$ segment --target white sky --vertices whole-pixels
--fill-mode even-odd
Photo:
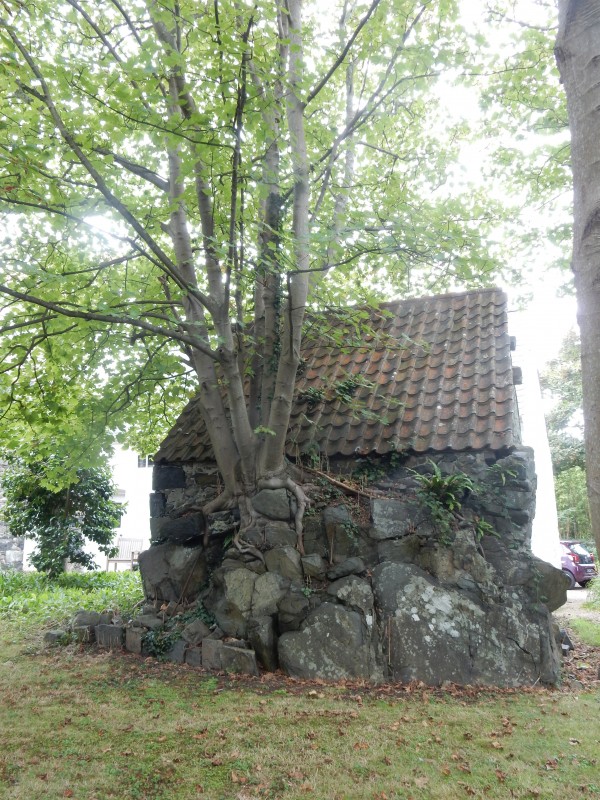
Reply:
[[[515,310],[509,314],[510,333],[517,337],[517,348],[528,350],[539,371],[550,360],[556,356],[567,333],[577,326],[575,297],[559,297],[561,287],[568,282],[569,275],[552,267],[558,256],[569,258],[570,252],[560,252],[550,245],[536,253],[534,267],[528,270],[527,287],[516,291],[504,286],[509,295],[509,307]],[[464,119],[476,125],[480,114],[476,90],[454,82],[450,76],[447,80],[440,83],[440,104],[443,119]],[[476,185],[481,182],[481,175],[492,141],[478,140],[463,148],[455,175],[457,184],[470,182]],[[509,14],[512,18],[534,25],[546,24],[548,9],[533,0],[515,0]],[[487,15],[487,4],[467,0],[463,5],[461,15],[464,23],[469,27],[478,28]],[[531,209],[531,213],[546,217],[553,213],[557,222],[562,222],[568,212],[570,189],[566,190],[564,197],[554,198],[552,203],[541,209]],[[510,57],[512,45],[508,34],[498,28],[497,48]],[[529,134],[518,143],[520,147],[533,151],[539,140]],[[522,307],[519,295],[526,291],[532,296],[524,311],[516,310]],[[497,193],[498,187],[489,186],[490,193]],[[516,258],[527,258],[522,254],[516,253]],[[516,350],[514,363],[519,364]],[[523,271],[526,272],[528,265],[523,263]],[[565,246],[570,249],[570,242]]]

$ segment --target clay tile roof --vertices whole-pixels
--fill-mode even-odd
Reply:
[[[343,346],[330,339],[310,341],[310,332],[303,349],[304,368],[296,381],[296,401],[291,416],[286,453],[294,459],[304,452],[315,451],[327,457],[390,453],[394,451],[430,452],[450,450],[508,450],[520,442],[507,323],[506,296],[498,288],[390,302],[368,310],[369,320],[364,319],[365,309],[346,309],[338,313],[334,325],[349,330]],[[154,458],[158,461],[180,461],[205,460],[210,457],[210,446],[194,400],[187,405]],[[349,404],[335,394],[336,384],[356,377],[360,382]],[[309,389],[323,389],[326,398],[312,407],[300,398]],[[360,342],[360,347],[348,348],[348,341]],[[368,335],[364,333],[364,325],[371,327]]]

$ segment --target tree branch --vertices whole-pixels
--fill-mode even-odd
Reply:
[[[382,0],[373,0],[370,7],[348,40],[341,52],[325,75],[313,90],[310,91],[304,103],[304,107],[309,105],[326,85],[333,75],[341,65],[357,37],[363,28],[367,23]]]
[[[66,307],[54,302],[48,301],[25,292],[20,292],[0,284],[0,293],[14,298],[49,310],[63,316],[91,321],[96,321],[127,326],[147,331],[153,334],[166,337],[188,345],[206,355],[215,362],[219,361],[219,356],[200,340],[172,329],[162,328],[132,317],[122,316]]]

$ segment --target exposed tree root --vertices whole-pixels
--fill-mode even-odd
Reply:
[[[202,511],[206,515],[237,506],[240,510],[241,524],[233,539],[233,544],[240,553],[253,555],[264,563],[264,556],[257,548],[242,539],[244,532],[256,526],[257,515],[252,505],[250,497],[241,492],[239,494],[226,490],[218,496],[201,507],[193,507],[188,510]],[[296,501],[296,510],[294,516],[294,527],[296,535],[296,546],[301,555],[305,555],[303,540],[303,519],[306,509],[310,504],[310,499],[302,486],[287,473],[276,475],[268,475],[259,480],[257,486],[258,490],[267,489],[274,490],[284,488],[292,494]],[[208,545],[211,534],[208,525],[204,537],[204,547]]]
[[[243,524],[233,538],[233,544],[241,554],[250,554],[261,561],[264,565],[265,561],[263,554],[255,547],[241,538],[243,532],[255,526],[257,517],[249,496],[241,496],[238,498],[239,502],[240,513]]]
[[[370,492],[364,491],[337,480],[328,474],[318,470],[304,466],[301,467],[302,472],[307,472],[318,476],[324,479],[332,485],[348,494],[352,494],[369,499],[379,496],[382,493]]]
[[[263,478],[258,482],[259,489],[276,489],[285,488],[296,498],[297,506],[294,519],[296,535],[297,539],[296,544],[297,549],[301,555],[305,554],[303,542],[303,519],[306,508],[310,503],[310,501],[300,484],[296,482],[288,475],[274,476],[276,475]]]

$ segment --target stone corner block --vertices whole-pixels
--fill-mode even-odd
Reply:
[[[124,627],[120,626],[104,624],[100,624],[95,627],[96,640],[99,647],[110,649],[119,649],[123,646],[125,638],[125,631]]]
[[[190,646],[185,652],[185,662],[188,666],[196,668],[200,668],[204,665],[202,664],[203,650],[203,646]]]
[[[72,635],[75,641],[82,643],[90,643],[94,641],[95,635],[95,631],[94,627],[86,625],[79,626],[72,626]]]
[[[255,652],[251,650],[238,647],[234,647],[223,644],[221,651],[221,659],[222,669],[230,673],[239,673],[257,676],[259,675]]]
[[[157,464],[153,467],[152,484],[153,491],[168,489],[184,488],[186,484],[186,478],[185,473],[182,467],[178,465],[166,464]]]
[[[202,667],[205,669],[218,670],[222,670],[221,653],[224,646],[222,640],[212,639],[204,639],[202,643]]]
[[[182,639],[178,639],[173,645],[166,655],[166,660],[174,663],[181,664],[185,663],[185,658],[187,647],[187,642]]]
[[[125,647],[127,651],[138,655],[142,653],[143,647],[144,630],[139,627],[127,627],[125,633]]]
[[[46,631],[44,635],[44,644],[48,646],[59,645],[63,643],[67,635],[67,631],[58,629],[54,630]]]

